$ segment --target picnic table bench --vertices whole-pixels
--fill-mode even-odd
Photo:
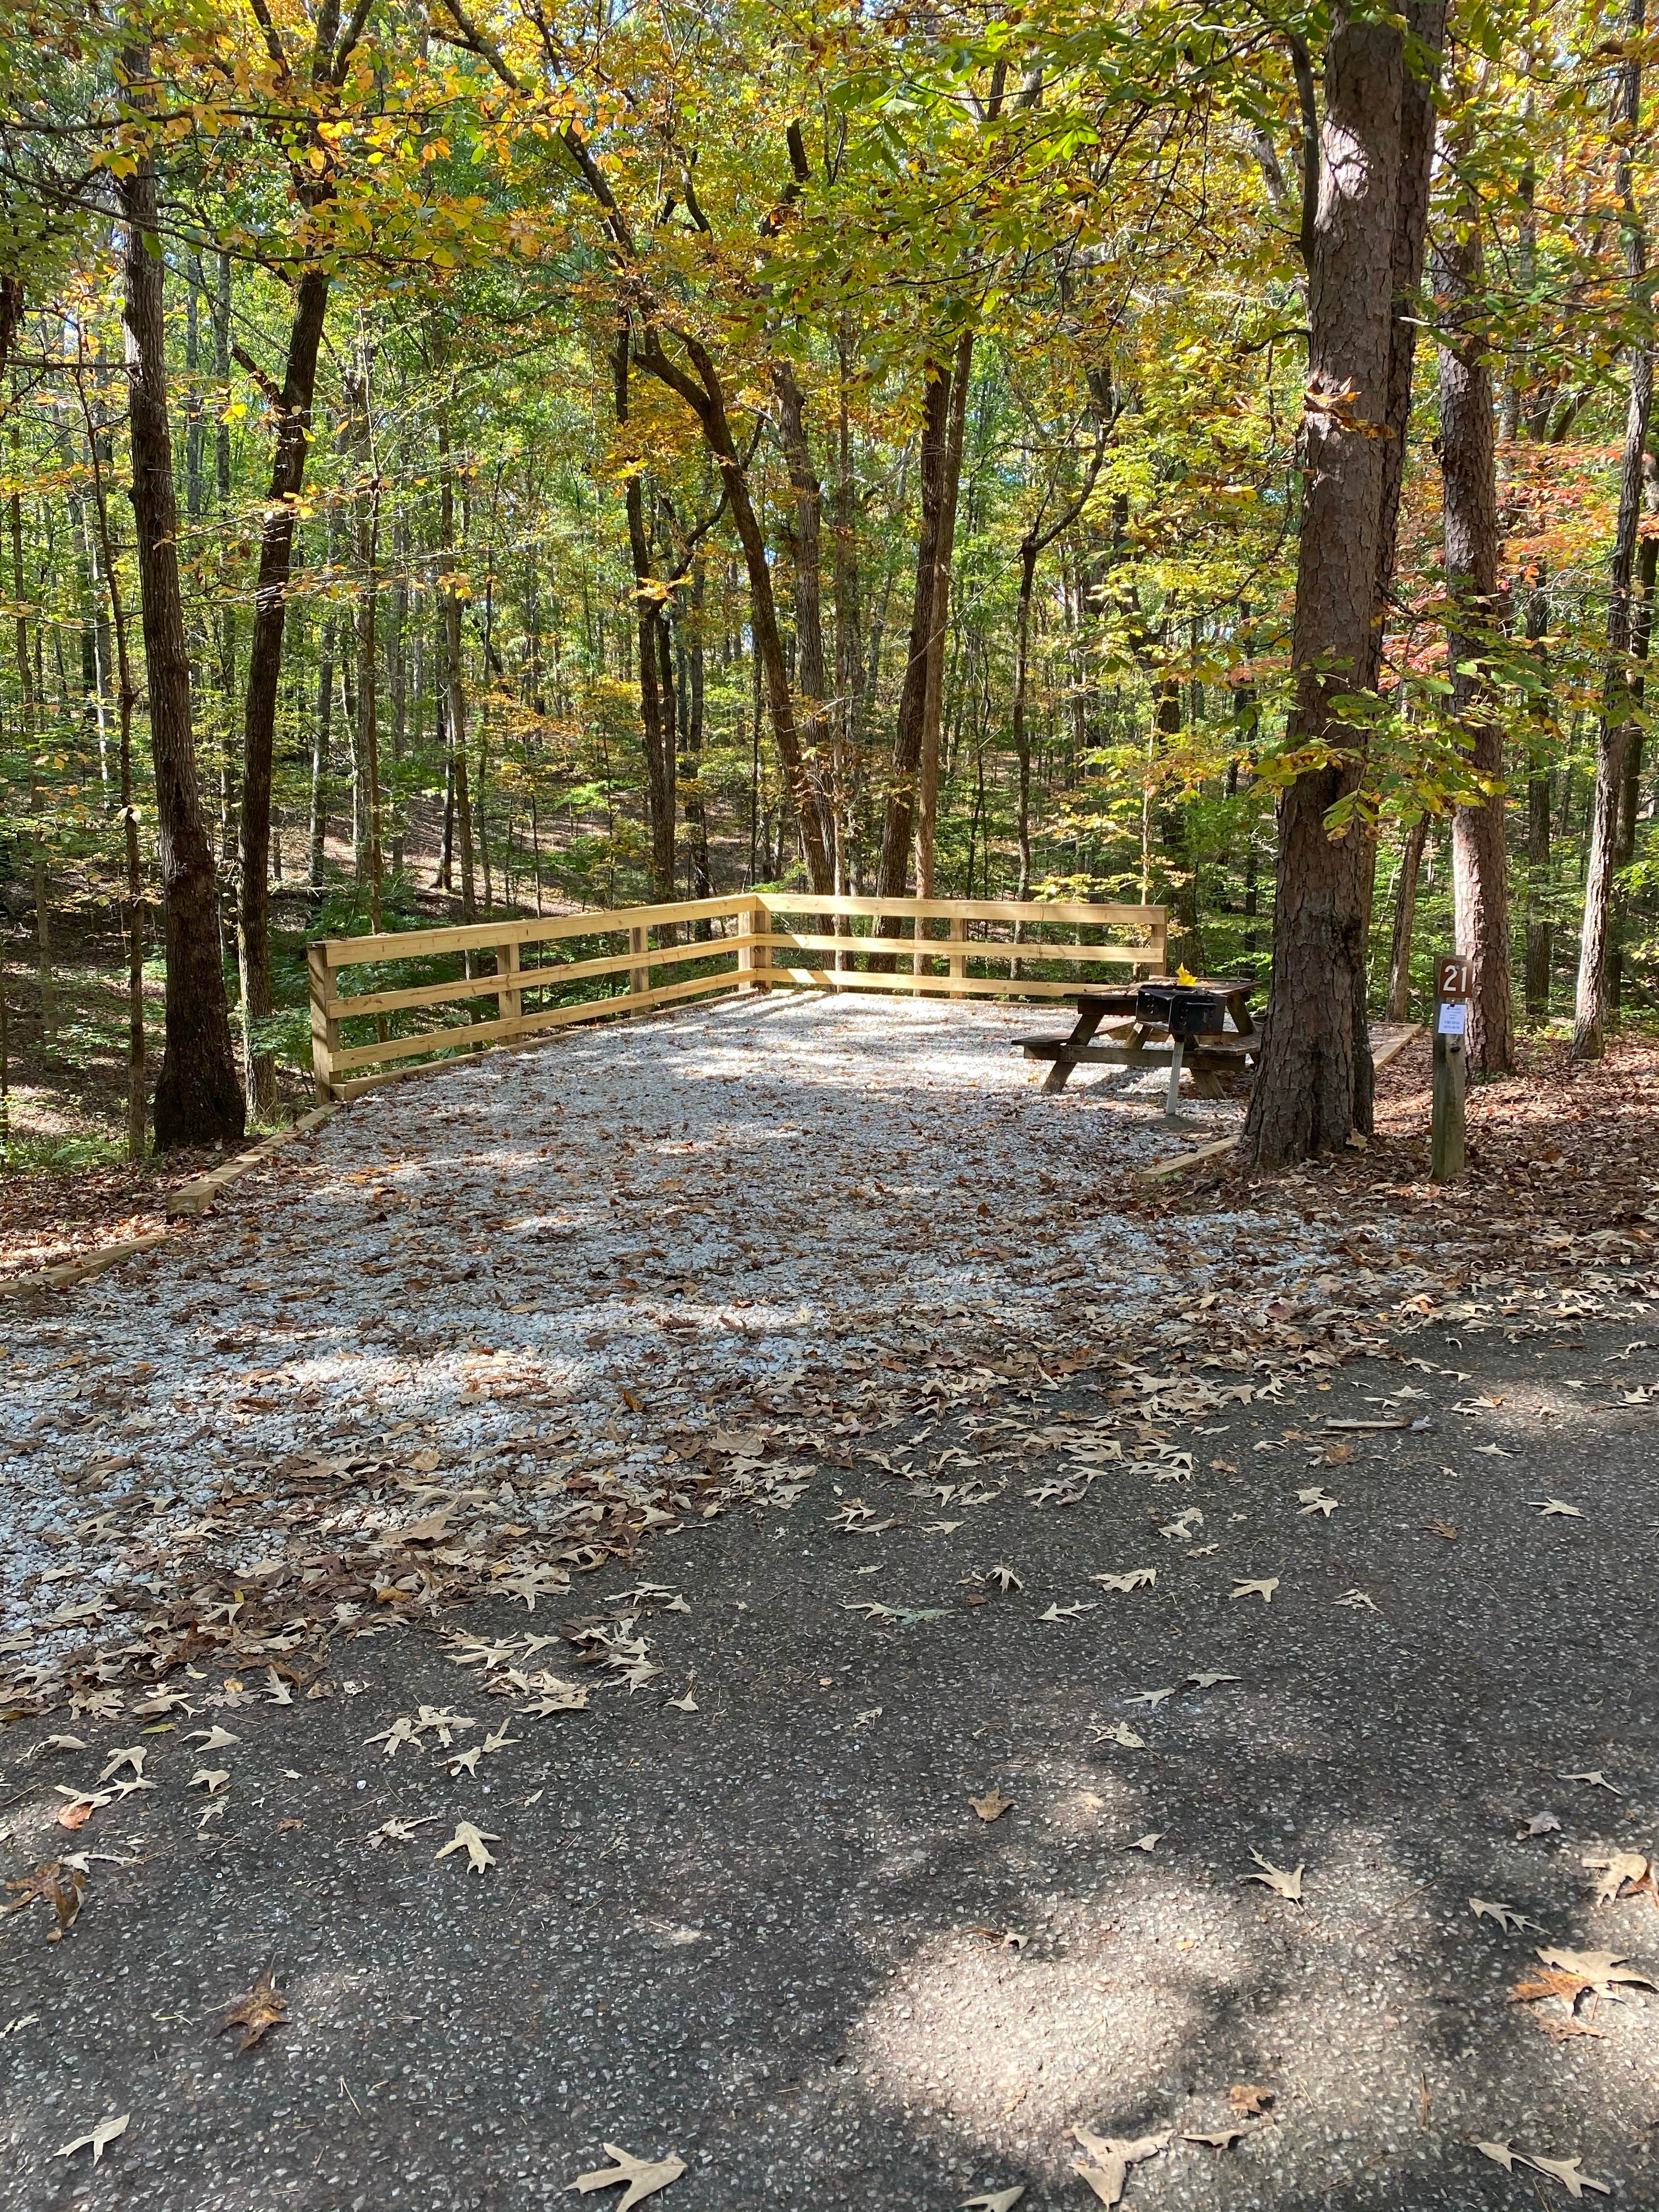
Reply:
[[[1238,1070],[1255,1059],[1261,1042],[1247,1003],[1256,984],[1248,977],[1200,978],[1192,988],[1220,999],[1232,1030],[1193,1041],[1178,1059],[1181,1047],[1165,1025],[1139,1021],[1136,1013],[1141,988],[1172,988],[1175,979],[1152,977],[1147,984],[1079,993],[1074,1025],[1066,1036],[1036,1036],[1016,1039],[1029,1058],[1053,1063],[1042,1087],[1045,1094],[1063,1091],[1074,1067],[1085,1063],[1112,1066],[1164,1067],[1176,1075],[1182,1066],[1192,1073],[1197,1095],[1207,1098],[1223,1097],[1220,1074]],[[1094,1042],[1103,1024],[1108,1024],[1109,1042]]]

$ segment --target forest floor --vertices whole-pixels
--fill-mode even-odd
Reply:
[[[1569,1082],[1551,1062],[1476,1096],[1475,1170],[1449,1194],[1420,1183],[1420,1068],[1397,1062],[1367,1152],[1277,1181],[1136,1182],[1171,1141],[1140,1092],[1083,1080],[1051,1099],[1008,1043],[1025,1011],[774,997],[584,1033],[373,1095],[234,1188],[207,1220],[80,1291],[15,1299],[0,1447],[5,1865],[16,1914],[0,1935],[0,2061],[9,2133],[0,2207],[516,2209],[629,2155],[685,2164],[660,2199],[672,2208],[1096,2201],[1126,2178],[1130,2205],[1443,2211],[1574,2196],[1594,2176],[1632,2204],[1659,2203],[1659,2057],[1645,1973],[1659,1978],[1653,1562],[1659,1066],[1637,1047]],[[220,2029],[267,1972],[282,1993],[253,2048]]]

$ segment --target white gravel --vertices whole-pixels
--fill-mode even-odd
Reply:
[[[295,1453],[369,1449],[392,1434],[445,1468],[538,1477],[522,1516],[538,1534],[560,1525],[556,1476],[589,1469],[639,1498],[660,1491],[673,1463],[672,1436],[718,1419],[720,1397],[826,1358],[875,1363],[948,1339],[972,1350],[1060,1334],[1066,1317],[1144,1349],[1158,1316],[1188,1308],[1243,1218],[1215,1218],[1199,1250],[1184,1224],[1167,1242],[1116,1210],[1131,1172],[1180,1146],[1161,1119],[1163,1078],[1081,1073],[1056,1097],[1011,1041],[1053,1022],[1042,1008],[782,993],[721,1000],[642,1023],[600,1026],[374,1093],[233,1189],[203,1224],[14,1327],[0,1435],[1,1620],[70,1634],[101,1588],[137,1582],[194,1541],[205,1561],[282,1557],[283,1516],[261,1508],[258,1472]],[[1305,1275],[1311,1259],[1303,1224],[1249,1216],[1253,1273],[1265,1295]],[[1183,1101],[1183,1114],[1222,1133],[1239,1122],[1236,1103]]]

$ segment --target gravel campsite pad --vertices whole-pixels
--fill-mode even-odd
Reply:
[[[9,2139],[0,2206],[518,2208],[579,2186],[600,2208],[869,2204],[1452,2208],[1656,2195],[1654,1504],[1659,1302],[1640,1227],[1564,1278],[1521,1250],[1460,1279],[1420,1232],[1402,1250],[1380,1201],[1341,1252],[1295,1181],[1272,1210],[1169,1214],[1132,1171],[1171,1150],[1152,1093],[1080,1079],[1055,1099],[1012,1046],[1031,1011],[775,997],[580,1036],[377,1093],[231,1191],[209,1220],[73,1296],[13,1305],[4,1419],[7,1711],[0,2050]]]

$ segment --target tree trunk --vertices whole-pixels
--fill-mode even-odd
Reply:
[[[439,459],[441,548],[438,562],[444,620],[446,720],[448,771],[459,851],[462,921],[468,926],[477,920],[472,818],[467,776],[465,706],[461,631],[461,599],[453,580],[456,554],[453,479],[447,398],[439,404],[435,424]]]
[[[331,614],[321,625],[311,769],[308,842],[308,869],[314,897],[320,898],[325,858],[328,811],[332,705],[337,619]]]
[[[1270,1167],[1343,1146],[1352,1131],[1369,1129],[1373,1095],[1365,996],[1372,843],[1350,811],[1363,775],[1365,728],[1343,720],[1334,702],[1343,693],[1374,690],[1380,664],[1384,594],[1391,572],[1410,390],[1411,317],[1420,270],[1432,128],[1431,88],[1409,76],[1401,29],[1339,12],[1328,42],[1318,206],[1312,223],[1306,461],[1292,644],[1297,686],[1288,742],[1325,756],[1287,787],[1279,803],[1272,998],[1246,1130],[1253,1158]],[[1437,52],[1440,9],[1421,4],[1407,9],[1407,27]]]
[[[133,797],[131,723],[136,698],[125,611],[120,591],[99,439],[89,410],[86,411],[88,460],[93,490],[91,510],[95,518],[115,653],[118,726],[118,771],[125,876],[128,968],[128,1056],[127,1152],[131,1163],[141,1163],[147,1149],[146,1042],[143,986],[143,890],[137,816]]]
[[[50,915],[50,878],[45,824],[45,794],[40,775],[37,704],[27,615],[28,599],[22,548],[21,495],[14,487],[9,503],[15,592],[16,595],[15,639],[19,671],[24,741],[29,764],[29,815],[40,1030],[42,1046],[49,1048],[56,1034],[56,1009]],[[13,418],[13,465],[21,471],[21,440],[18,422]]]
[[[157,1149],[238,1140],[245,1129],[245,1101],[237,1078],[220,946],[218,902],[212,854],[201,811],[191,721],[190,680],[177,557],[178,515],[167,405],[162,257],[157,224],[157,187],[154,163],[147,155],[118,185],[126,228],[124,297],[136,530],[155,781],[166,955],[166,1032],[154,1106]],[[133,74],[147,72],[148,57],[137,56]]]
[[[1412,953],[1419,879],[1429,823],[1426,813],[1407,829],[1403,840],[1396,891],[1386,1016],[1391,1023],[1406,1023],[1409,1018]]]
[[[921,515],[908,656],[901,692],[877,883],[877,896],[886,898],[903,897],[908,888],[925,726],[939,535],[951,408],[951,379],[949,368],[932,362],[927,369],[920,444]],[[883,934],[896,934],[896,924],[882,924]]]
[[[834,805],[823,802],[826,788],[833,793],[835,776],[824,773],[830,746],[825,705],[828,686],[822,611],[822,487],[813,467],[805,418],[805,398],[799,383],[788,364],[777,361],[773,367],[774,388],[779,400],[779,425],[793,496],[794,526],[787,538],[794,580],[795,684],[802,702],[801,743],[804,767],[817,795],[831,853],[836,846]]]
[[[1451,833],[1455,944],[1472,965],[1466,1063],[1471,1072],[1490,1078],[1511,1073],[1514,1066],[1502,729],[1480,663],[1490,656],[1498,620],[1498,525],[1492,389],[1486,359],[1490,337],[1480,325],[1486,291],[1480,208],[1467,192],[1447,216],[1435,271],[1438,312],[1449,338],[1439,349],[1440,438],[1446,587],[1455,610],[1448,634],[1452,713],[1462,726],[1474,778],[1486,794],[1482,803],[1454,807]]]
[[[380,482],[374,469],[368,348],[365,343],[353,394],[358,416],[357,450],[360,482],[356,495],[356,546],[360,591],[356,623],[357,698],[356,756],[359,796],[359,881],[368,881],[372,929],[378,934],[383,927],[384,879],[379,748],[377,627]]]
[[[917,894],[924,899],[935,896],[935,850],[939,800],[943,696],[955,529],[964,440],[966,404],[970,377],[974,335],[967,330],[957,341],[951,382],[951,400],[934,548],[934,572],[931,597],[921,727],[915,828]]]
[[[303,271],[295,291],[283,383],[276,408],[276,443],[261,541],[245,701],[239,945],[246,1023],[250,1037],[272,1012],[268,884],[275,732],[298,501],[305,472],[318,364],[330,287],[327,271],[313,266]],[[275,1106],[275,1061],[270,1052],[253,1050],[250,1065],[250,1090],[257,1112],[267,1115]]]
[[[1016,756],[1018,775],[1017,837],[1018,857],[1018,900],[1024,902],[1030,899],[1032,878],[1032,854],[1030,817],[1031,751],[1027,721],[1030,620],[1039,548],[1036,538],[1028,534],[1020,548],[1020,576],[1016,608],[1015,663],[1011,713],[1011,732]]]
[[[389,594],[388,686],[392,770],[391,865],[394,883],[404,869],[404,822],[401,773],[407,738],[407,674],[405,635],[408,601],[406,573],[408,552],[405,523],[400,513],[394,522],[392,554],[393,573]]]
[[[1527,1018],[1531,1024],[1540,1024],[1547,1020],[1551,983],[1553,927],[1548,915],[1549,871],[1551,854],[1551,791],[1549,770],[1534,756],[1527,786],[1528,817],[1527,920],[1524,988]],[[1526,615],[1526,635],[1534,644],[1547,633],[1549,603],[1541,561],[1532,576]]]
[[[642,455],[626,455],[625,513],[635,580],[635,628],[651,855],[652,897],[658,903],[672,902],[675,895],[675,809],[671,751],[665,733],[665,699],[662,678],[664,607],[660,585],[653,576],[649,538],[645,518]],[[614,410],[619,430],[626,439],[629,414],[629,338],[625,322],[614,348]]]
[[[686,709],[681,723],[684,755],[684,809],[692,898],[703,899],[713,896],[707,805],[700,781],[706,717],[706,668],[702,626],[705,600],[705,571],[701,555],[694,563],[691,580],[690,620],[685,649],[687,664]],[[696,926],[698,937],[707,937],[710,926],[706,921]]]
[[[1656,581],[1659,577],[1659,537],[1644,535],[1638,544],[1631,645],[1632,663],[1630,690],[1633,707],[1644,703],[1646,667],[1651,647]],[[1633,720],[1625,752],[1613,854],[1614,872],[1626,870],[1634,860],[1645,732],[1640,721]],[[1630,926],[1630,895],[1622,889],[1615,890],[1608,957],[1607,1002],[1615,1019],[1620,1015],[1623,997],[1625,939]],[[1644,512],[1650,526],[1659,516],[1659,466],[1651,454],[1644,455]]]
[[[861,586],[856,523],[858,509],[848,392],[852,365],[850,319],[842,317],[837,331],[839,406],[837,468],[833,522],[833,574],[835,600],[835,704],[831,719],[832,743],[830,804],[833,821],[835,890],[844,895],[851,887],[857,805],[863,677]]]
[[[1280,799],[1271,1000],[1246,1133],[1255,1160],[1269,1167],[1338,1147],[1368,1118],[1369,1084],[1358,1064],[1365,1048],[1367,843],[1354,823],[1334,838],[1327,817],[1358,789],[1364,732],[1342,721],[1333,701],[1343,692],[1370,689],[1380,623],[1387,488],[1383,462],[1392,368],[1392,288],[1402,155],[1403,42],[1399,30],[1338,15],[1328,47],[1319,201],[1312,228],[1305,471],[1292,646],[1297,687],[1286,738],[1325,756],[1287,788]]]
[[[1647,457],[1645,448],[1653,391],[1653,355],[1649,331],[1644,330],[1632,352],[1629,393],[1607,618],[1607,641],[1576,995],[1572,1055],[1577,1060],[1599,1060],[1605,1051],[1609,921],[1616,860],[1620,794],[1632,730],[1628,654],[1632,632],[1632,586]],[[1635,198],[1631,141],[1639,132],[1645,0],[1630,0],[1625,60],[1615,109],[1616,186],[1623,208],[1626,267],[1634,306],[1640,298],[1644,316],[1652,312],[1644,290],[1646,262],[1645,228]]]

